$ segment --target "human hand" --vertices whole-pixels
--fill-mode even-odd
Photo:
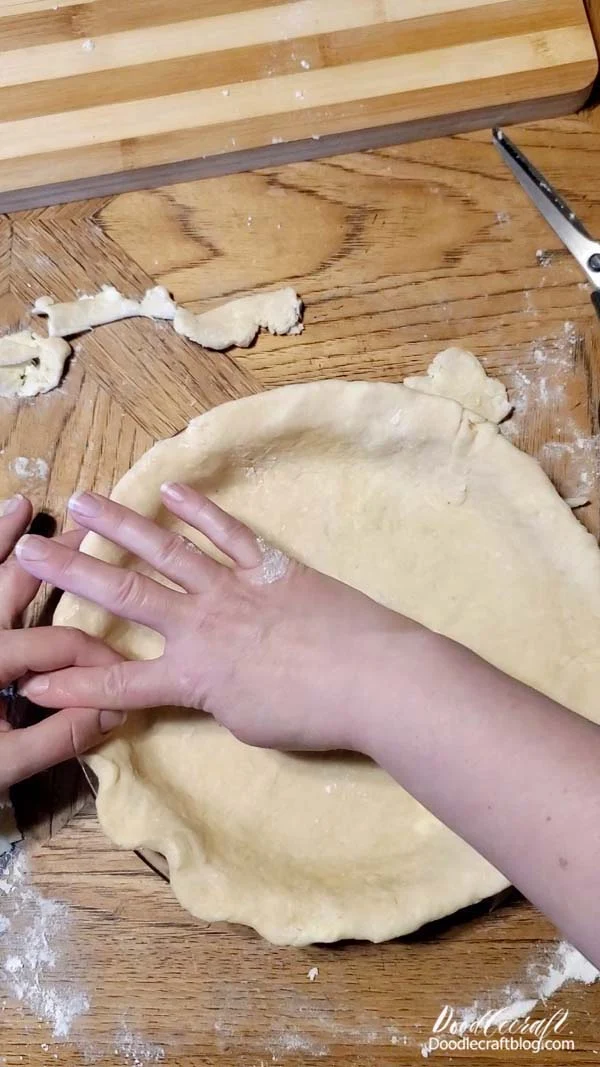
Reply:
[[[22,570],[11,553],[16,541],[30,523],[32,512],[30,503],[20,495],[4,503],[4,512],[0,514],[0,691],[29,672],[53,670],[73,664],[109,664],[120,657],[101,643],[76,630],[52,628],[17,629],[23,612],[35,595],[40,582]],[[122,721],[122,717],[111,710],[101,712],[91,708],[72,707],[52,715],[39,724],[23,728],[13,728],[6,719],[7,704],[0,696],[0,791],[37,772],[87,750],[100,742],[107,731]],[[65,547],[75,548],[80,539],[79,533],[62,538]]]
[[[21,691],[44,706],[84,705],[123,708],[176,704],[210,712],[240,739],[254,745],[292,749],[356,748],[366,751],[365,733],[370,706],[381,702],[385,663],[398,656],[399,637],[410,660],[426,631],[381,606],[350,587],[288,559],[261,542],[252,531],[188,487],[170,484],[162,488],[163,503],[176,516],[201,532],[233,562],[229,569],[203,554],[186,539],[117,504],[94,494],[79,495],[71,503],[71,513],[79,524],[124,547],[180,587],[183,592],[166,587],[134,571],[121,569],[38,537],[24,537],[16,548],[20,564],[31,574],[92,601],[120,616],[154,629],[166,638],[162,657],[144,662],[119,662],[109,666],[75,667],[31,679]]]

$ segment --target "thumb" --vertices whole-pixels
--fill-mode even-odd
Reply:
[[[64,761],[80,755],[102,742],[110,731],[123,723],[127,714],[120,711],[83,708],[69,708],[53,714],[38,724],[22,729],[14,729],[0,735],[0,791],[32,775]]]

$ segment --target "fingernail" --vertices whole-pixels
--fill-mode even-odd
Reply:
[[[93,494],[85,492],[76,492],[71,497],[68,503],[69,510],[74,511],[82,515],[89,516],[97,515],[100,510],[102,505],[100,500]]]
[[[39,675],[28,680],[23,685],[19,686],[19,693],[25,697],[34,699],[38,696],[40,696],[48,690],[50,681],[48,676]]]
[[[16,495],[0,503],[0,517],[4,517],[17,511],[25,498],[20,494],[16,494]]]
[[[127,712],[118,710],[107,710],[100,711],[99,720],[100,729],[102,733],[107,733],[121,725],[127,720]]]
[[[50,545],[46,539],[33,535],[25,535],[16,543],[15,550],[18,558],[26,560],[42,560],[48,556],[50,549]]]
[[[161,491],[171,499],[174,501],[181,502],[185,499],[184,487],[178,483],[172,482],[164,482],[161,486]]]

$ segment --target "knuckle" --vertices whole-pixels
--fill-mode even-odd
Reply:
[[[125,680],[124,676],[123,663],[117,663],[105,672],[104,687],[105,694],[111,701],[122,697],[125,690]]]
[[[247,527],[236,522],[232,522],[227,531],[227,542],[231,549],[238,550],[242,550],[247,549],[249,545],[256,540]]]
[[[79,562],[78,553],[57,545],[52,545],[48,554],[47,561],[50,565],[55,564],[58,577],[66,577],[72,574],[76,575]]]
[[[124,571],[119,577],[115,589],[115,607],[118,609],[123,609],[140,602],[143,597],[143,584],[142,579],[139,573],[135,571]]]
[[[82,648],[89,643],[90,639],[88,635],[82,631],[70,626],[57,628],[57,633],[71,644],[76,649]]]
[[[186,543],[183,537],[177,534],[173,534],[165,538],[158,550],[156,558],[157,569],[179,563],[186,547]]]
[[[183,670],[178,679],[178,689],[182,696],[183,702],[185,707],[192,708],[196,710],[206,710],[207,695],[206,682],[200,671]]]
[[[246,540],[247,533],[245,529],[237,524],[232,522],[227,524],[226,535],[227,540],[230,545],[236,545],[243,544]]]

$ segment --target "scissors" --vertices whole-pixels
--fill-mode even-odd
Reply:
[[[502,130],[495,128],[493,132],[493,140],[503,159],[545,219],[577,261],[593,287],[591,297],[596,313],[600,319],[600,242],[594,241],[582,223],[557,191],[506,135]]]

